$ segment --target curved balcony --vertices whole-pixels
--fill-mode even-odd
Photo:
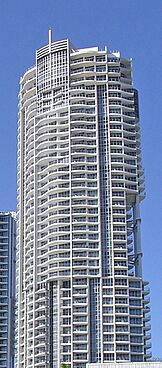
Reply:
[[[23,92],[22,93],[22,100],[26,101],[35,96],[36,94],[36,85],[32,85],[34,86],[30,86],[32,87],[28,89]]]

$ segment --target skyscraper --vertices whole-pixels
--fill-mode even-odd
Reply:
[[[145,361],[150,357],[149,346],[150,337],[148,283],[142,279],[142,255],[140,233],[141,222],[139,204],[144,198],[144,180],[141,159],[140,131],[138,105],[138,93],[132,82],[132,63],[118,52],[110,52],[107,48],[100,50],[96,47],[77,50],[68,40],[53,42],[49,31],[49,44],[36,52],[36,64],[24,74],[20,81],[18,141],[18,263],[19,276],[17,284],[18,298],[18,368],[41,367],[59,367],[64,361],[76,368],[84,368],[87,362],[118,362]]]
[[[14,324],[15,306],[15,268],[16,246],[16,220],[14,212],[8,213],[4,212],[0,212],[0,367],[5,368],[14,368],[14,342],[15,338],[14,334],[15,328]]]

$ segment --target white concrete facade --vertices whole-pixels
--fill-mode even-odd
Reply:
[[[131,61],[123,58],[119,52],[111,53],[106,48],[101,51],[97,47],[77,50],[66,40],[51,43],[51,37],[48,45],[36,52],[36,66],[28,70],[21,79],[19,99],[18,153],[18,260],[17,267],[19,274],[17,282],[18,304],[18,359],[17,364],[19,368],[44,367],[59,367],[64,361],[76,368],[84,368],[89,362],[126,361],[144,361],[150,358],[149,345],[150,334],[149,315],[148,283],[143,281],[142,276],[139,203],[144,198],[143,171],[141,164],[140,130],[138,111],[138,95],[132,84]]]
[[[162,368],[162,361],[149,361],[151,362],[147,362],[129,363],[112,363],[94,364],[87,364],[87,368]]]

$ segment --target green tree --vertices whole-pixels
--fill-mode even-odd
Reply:
[[[70,364],[66,363],[62,363],[61,366],[61,368],[70,368]]]

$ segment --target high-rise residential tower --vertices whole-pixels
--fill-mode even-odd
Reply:
[[[15,213],[4,212],[0,212],[0,367],[5,368],[14,368],[14,351],[15,333],[14,335],[15,327],[15,287],[15,271],[16,249],[16,218]]]
[[[77,49],[67,40],[51,42],[51,35],[49,31],[49,44],[36,52],[36,64],[24,74],[20,81],[18,143],[18,263],[19,276],[17,281],[18,303],[18,345],[17,364],[19,368],[60,368],[61,363],[66,362],[76,368],[85,368],[87,362],[117,362],[146,361],[149,357],[150,337],[148,283],[142,279],[142,258],[140,228],[141,223],[139,205],[144,196],[144,180],[141,159],[140,131],[137,90],[133,87],[131,70],[132,66],[131,60],[123,58],[119,52],[111,52],[106,48],[100,51],[98,47]]]

